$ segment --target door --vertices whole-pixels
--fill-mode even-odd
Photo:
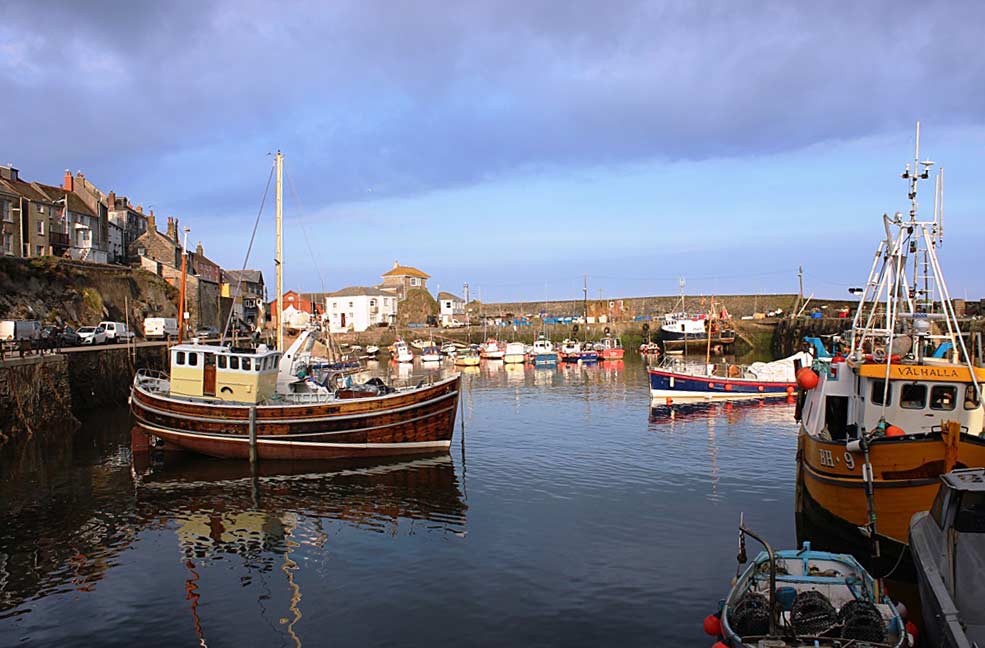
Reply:
[[[346,327],[346,314],[341,312],[340,317],[340,328],[345,329]]]
[[[204,375],[203,394],[207,396],[215,396],[216,390],[216,376],[215,355],[211,353],[206,353],[204,361]]]

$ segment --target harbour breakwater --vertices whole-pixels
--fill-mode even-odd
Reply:
[[[137,347],[99,348],[55,354],[8,358],[0,366],[0,446],[22,435],[31,435],[38,429],[57,428],[70,432],[78,427],[80,417],[90,410],[126,402],[134,372],[139,368],[162,370],[166,368],[166,347],[163,343]]]

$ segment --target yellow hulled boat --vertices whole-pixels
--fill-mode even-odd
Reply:
[[[798,512],[813,510],[828,514],[861,538],[874,538],[876,554],[888,544],[898,548],[907,543],[909,520],[915,512],[929,509],[940,484],[940,476],[955,467],[985,467],[985,442],[981,387],[985,370],[974,362],[958,323],[936,253],[942,230],[936,206],[932,221],[917,218],[917,181],[929,177],[930,162],[919,161],[919,125],[917,155],[902,177],[909,182],[910,215],[884,216],[886,239],[881,242],[847,340],[835,341],[836,349],[828,349],[818,340],[812,340],[815,350],[812,370],[797,375],[801,390],[797,409],[800,431],[798,446]]]

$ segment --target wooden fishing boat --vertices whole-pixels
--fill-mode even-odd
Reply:
[[[421,362],[434,363],[440,362],[441,358],[441,354],[440,349],[436,346],[432,345],[432,346],[424,348],[421,353]]]
[[[435,453],[449,448],[458,404],[460,378],[458,374],[442,380],[423,380],[413,387],[394,389],[376,377],[358,385],[342,371],[315,379],[310,372],[311,352],[317,338],[313,329],[302,332],[287,351],[282,353],[284,335],[283,318],[277,318],[277,350],[263,345],[250,349],[236,349],[229,346],[180,343],[169,350],[170,372],[138,371],[131,386],[130,406],[135,423],[134,452],[146,449],[150,440],[159,441],[166,447],[191,451],[222,458],[278,459],[293,460],[346,458]],[[276,252],[277,294],[282,296],[282,190],[283,156],[279,151],[275,157],[277,176],[277,247]],[[184,271],[180,291],[184,294]]]
[[[391,353],[392,359],[399,363],[412,363],[414,359],[414,354],[410,349],[409,345],[403,340],[398,338],[391,347]]]
[[[252,428],[255,434],[258,459],[326,459],[432,453],[449,447],[453,431],[459,391],[459,375],[407,389],[392,389],[377,378],[361,385],[348,385],[341,380],[313,393],[305,380],[292,380],[289,358],[262,346],[255,350],[237,350],[211,345],[183,344],[170,348],[171,370],[169,374],[140,370],[134,380],[131,392],[131,410],[138,429],[171,447],[223,458],[249,458]],[[278,390],[278,381],[302,389],[298,391]]]
[[[544,333],[540,333],[534,342],[531,349],[527,355],[527,361],[537,366],[547,366],[556,365],[558,361],[558,354],[555,350],[553,344]]]
[[[718,612],[706,618],[703,625],[706,633],[735,648],[831,648],[853,646],[867,646],[871,648],[902,648],[909,645],[907,629],[898,609],[882,591],[880,585],[853,556],[812,550],[809,541],[800,549],[775,551],[767,542],[752,532],[740,526],[739,565],[746,562],[745,535],[751,536],[766,547],[738,577]]]
[[[475,367],[480,365],[481,359],[478,351],[471,348],[466,348],[461,350],[456,354],[454,362],[456,366],[467,367]]]
[[[493,338],[489,337],[486,342],[481,345],[480,353],[481,359],[492,360],[502,360],[505,355],[505,350],[502,344]]]
[[[936,252],[941,234],[938,212],[931,221],[917,219],[917,180],[928,178],[929,166],[916,156],[905,172],[911,204],[910,216],[883,217],[886,237],[879,246],[844,349],[826,349],[816,343],[814,365],[798,374],[800,393],[795,418],[801,423],[798,444],[797,513],[822,514],[839,534],[871,545],[874,557],[897,554],[906,545],[911,516],[930,507],[943,474],[955,467],[985,467],[981,381],[985,379],[985,369],[976,366],[962,336]],[[916,285],[907,275],[907,262],[927,273]],[[956,425],[942,427],[944,418]]]

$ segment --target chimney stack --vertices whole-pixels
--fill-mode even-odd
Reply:
[[[393,266],[394,270],[395,269],[400,266],[397,260],[395,260]]]
[[[177,233],[175,219],[172,217],[168,217],[167,226],[167,237],[173,241],[177,241]]]
[[[70,192],[74,191],[74,179],[70,171],[66,169],[63,181],[63,189]]]
[[[148,217],[148,224],[147,231],[151,231],[156,232],[156,224],[155,215],[152,209]]]
[[[116,196],[114,191],[110,191],[107,200],[109,210],[114,210],[116,206]]]
[[[196,248],[196,255],[200,257],[204,257],[204,249],[202,244],[201,241],[199,241]]]

